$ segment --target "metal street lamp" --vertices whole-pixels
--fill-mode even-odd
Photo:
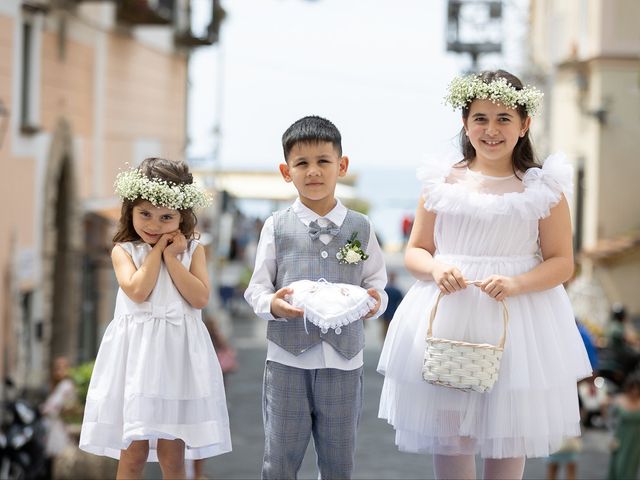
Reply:
[[[470,54],[472,61],[471,72],[477,71],[478,65],[478,57],[483,54],[494,53],[500,53],[502,49],[501,39],[502,35],[502,2],[494,0],[449,0],[447,8],[447,51]]]

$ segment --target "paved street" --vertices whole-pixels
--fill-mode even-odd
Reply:
[[[238,350],[239,370],[228,377],[227,394],[231,425],[233,452],[207,460],[205,470],[209,479],[252,479],[259,478],[263,444],[263,431],[261,415],[261,385],[265,354],[265,323],[256,318],[238,302],[233,327],[233,343]],[[377,418],[378,402],[383,379],[375,370],[381,346],[379,322],[373,321],[366,326],[367,344],[365,352],[365,386],[364,407],[358,439],[358,451],[354,477],[358,479],[433,479],[431,456],[400,453],[395,447],[393,429],[384,421]],[[607,436],[601,431],[588,431],[584,436],[584,448],[580,458],[578,479],[605,479],[607,456],[606,450]],[[311,442],[300,473],[300,479],[318,479]],[[543,459],[534,459],[527,462],[525,474],[526,479],[544,479],[546,466]],[[147,466],[146,478],[161,478],[159,469],[156,464]]]

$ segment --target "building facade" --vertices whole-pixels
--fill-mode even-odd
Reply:
[[[116,285],[110,265],[110,237],[119,212],[119,200],[114,197],[113,185],[117,172],[151,155],[183,160],[186,143],[187,74],[189,50],[195,46],[210,44],[218,37],[212,16],[206,32],[200,36],[191,31],[190,0],[118,0],[95,2],[47,0],[3,0],[0,4],[0,166],[0,198],[5,207],[0,222],[0,374],[13,376],[19,385],[37,386],[46,383],[51,359],[63,354],[75,362],[93,358],[100,337],[111,317]]]
[[[572,212],[575,235],[576,258],[579,262],[578,277],[575,283],[578,295],[584,297],[576,305],[577,313],[598,324],[606,321],[608,304],[621,301],[633,315],[640,315],[640,297],[636,294],[640,280],[640,191],[636,185],[640,172],[636,143],[640,137],[640,31],[637,22],[640,17],[640,3],[635,0],[572,0],[560,2],[549,0],[531,0],[531,45],[533,73],[545,83],[546,100],[543,130],[540,135],[547,151],[564,151],[575,167],[576,183]],[[604,307],[596,296],[606,299]]]

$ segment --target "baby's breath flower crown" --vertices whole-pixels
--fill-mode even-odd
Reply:
[[[150,202],[154,205],[177,210],[182,210],[209,206],[212,201],[211,195],[204,191],[194,184],[177,184],[158,179],[150,179],[144,175],[137,169],[121,172],[117,175],[115,183],[115,192],[122,199],[131,201],[141,198]]]
[[[529,85],[525,86],[519,91],[504,78],[498,78],[486,84],[479,75],[469,75],[455,78],[450,84],[448,88],[448,94],[444,97],[445,103],[450,105],[455,110],[466,107],[475,99],[488,99],[495,103],[499,103],[509,108],[515,109],[519,106],[523,106],[526,110],[529,116],[534,116],[538,110],[543,96],[543,93],[534,87]]]

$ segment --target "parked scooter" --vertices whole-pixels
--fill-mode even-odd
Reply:
[[[5,480],[40,479],[46,478],[48,474],[45,450],[45,442],[46,434],[43,420],[38,410],[29,405],[26,401],[18,397],[15,385],[10,379],[5,379],[5,386],[6,399],[3,403],[0,413],[0,479]]]

